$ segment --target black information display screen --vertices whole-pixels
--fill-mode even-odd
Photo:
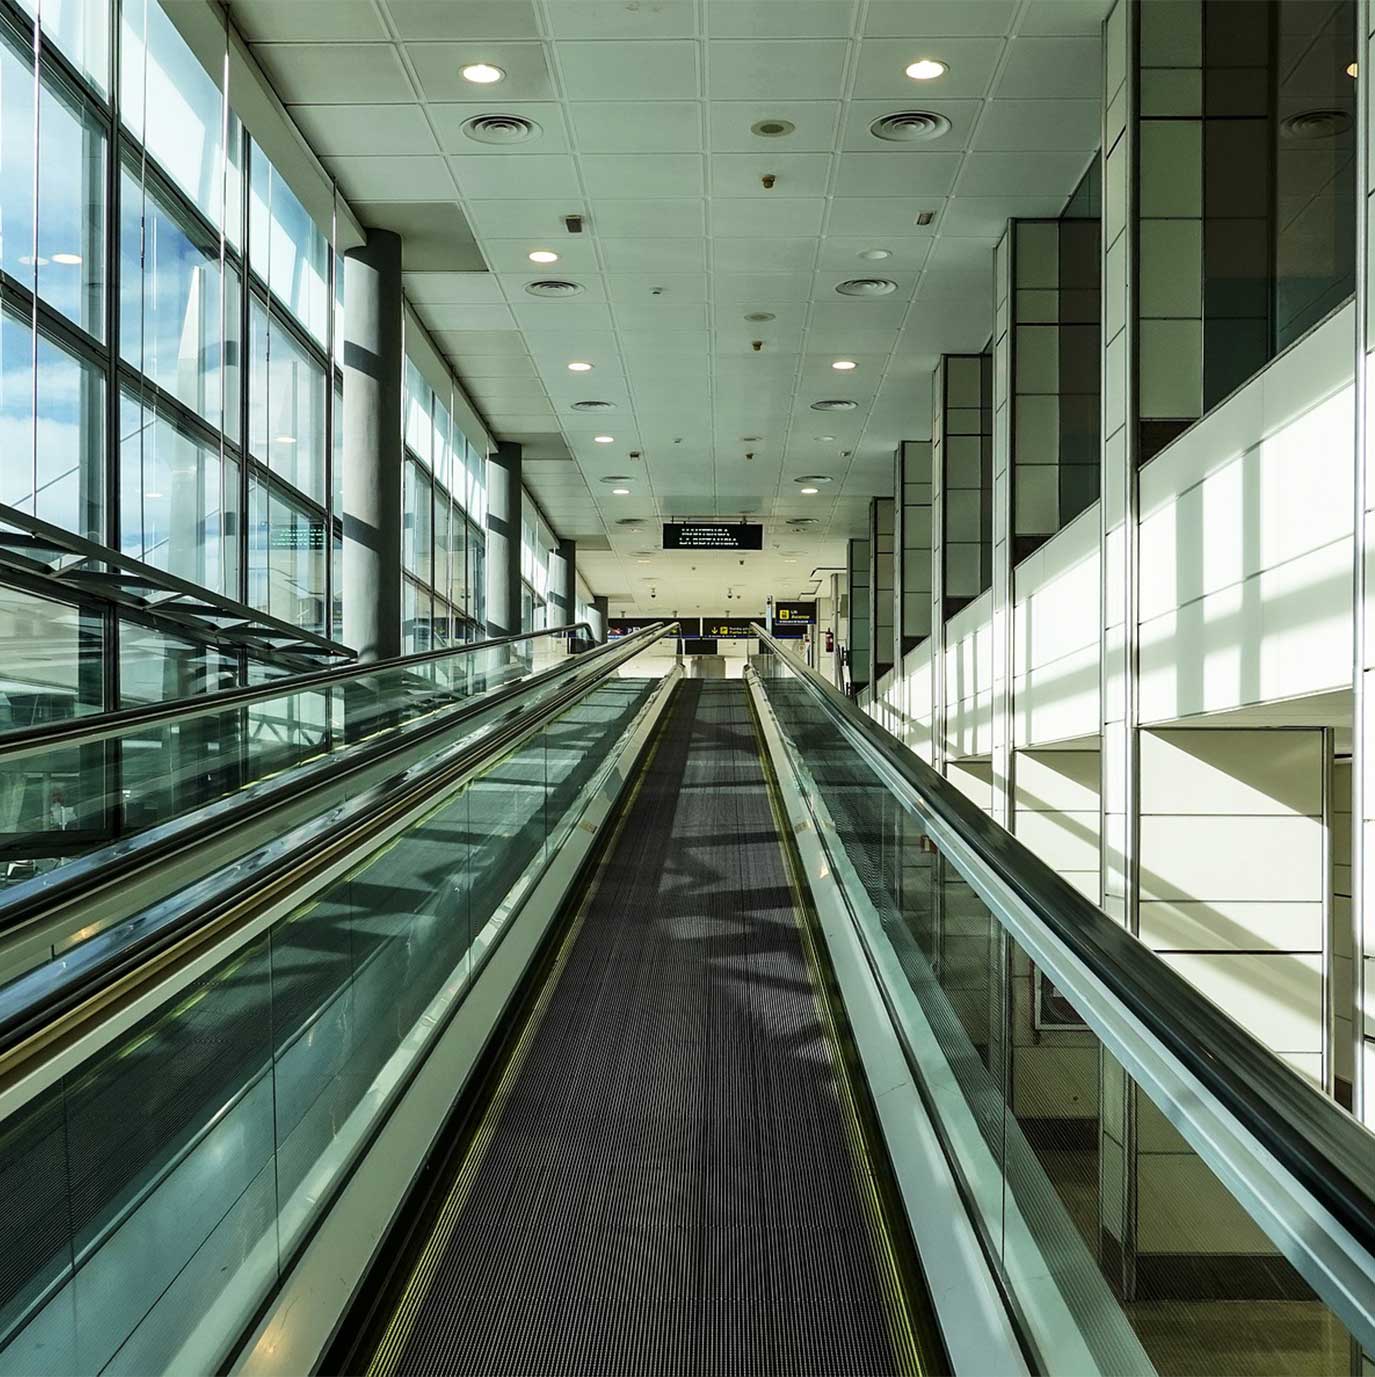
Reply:
[[[719,652],[716,639],[693,638],[684,640],[682,648],[683,653],[687,655],[715,655]]]
[[[750,637],[754,634],[751,629],[752,623],[762,623],[763,617],[752,617],[737,618],[708,616],[702,619],[702,632],[705,637],[728,639],[737,639]]]
[[[664,550],[723,551],[762,551],[763,526],[740,523],[686,522],[666,522],[663,526],[663,546]]]
[[[774,604],[771,631],[774,636],[783,639],[803,639],[816,622],[816,603],[811,601],[779,601]]]

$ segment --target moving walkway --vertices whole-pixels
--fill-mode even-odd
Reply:
[[[1375,1184],[1370,1135],[762,631],[745,679],[711,683],[636,675],[636,659],[673,628],[668,624],[537,667],[524,643],[487,682],[459,650],[427,661],[446,688],[417,691],[415,663],[375,670],[364,731],[340,728],[341,680],[281,686],[275,720],[315,722],[317,738],[145,829],[16,886],[10,937],[25,953],[0,1001],[0,1372],[1268,1372],[1346,1371],[1375,1345]],[[99,723],[102,758],[149,724]]]

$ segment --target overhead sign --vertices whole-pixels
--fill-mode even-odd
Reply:
[[[815,625],[816,621],[816,603],[812,601],[780,601],[774,603],[773,618],[775,626]]]
[[[762,551],[763,526],[755,524],[714,522],[666,522],[663,526],[663,546],[664,550],[723,551]]]
[[[607,634],[609,640],[625,637],[670,619],[669,617],[644,617],[640,618],[616,618],[608,619]],[[666,634],[663,639],[677,639],[681,636],[694,637],[700,635],[700,620],[695,618],[678,618],[681,629]]]
[[[762,616],[751,618],[711,617],[702,617],[702,634],[708,638],[731,639],[747,638],[755,634],[751,628],[752,623],[764,621]]]

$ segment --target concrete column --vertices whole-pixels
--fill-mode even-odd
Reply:
[[[402,387],[404,362],[401,239],[395,232],[373,230],[365,246],[347,251],[345,265],[343,436],[343,576],[344,640],[364,661],[400,655],[402,647]]]
[[[604,596],[594,596],[592,604],[594,623],[593,627],[595,640],[601,644],[606,644],[608,637],[609,609],[608,597]]]
[[[487,631],[490,638],[519,633],[521,629],[521,593],[522,450],[519,444],[500,442],[488,461],[486,563],[487,597]]]
[[[995,323],[993,337],[992,487],[992,680],[991,809],[994,819],[1007,829],[1013,827],[1013,593],[1012,494],[1013,416],[1011,375],[1014,364],[1012,317],[1012,280],[1016,226],[1013,222],[995,249],[994,268]]]
[[[557,619],[552,624],[571,624],[576,618],[576,541],[560,539],[557,549],[559,573],[557,583],[551,591]]]

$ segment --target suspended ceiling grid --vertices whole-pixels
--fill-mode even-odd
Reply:
[[[980,349],[991,330],[991,251],[1006,217],[1057,214],[1098,145],[1099,27],[1109,0],[232,0],[230,11],[291,113],[366,225],[445,228],[416,244],[405,275],[407,294],[496,435],[525,444],[528,483],[560,534],[582,541],[579,563],[592,587],[642,611],[665,607],[719,609],[727,586],[747,603],[806,590],[812,568],[843,564],[843,539],[864,531],[869,496],[890,491],[892,455],[900,440],[929,435],[930,375],[938,352]],[[672,555],[658,549],[660,518],[747,513],[766,521],[766,553],[749,557]],[[951,128],[932,141],[894,145],[869,133],[876,117],[914,109],[944,116]],[[474,142],[464,123],[481,114],[515,114],[539,127],[535,137],[508,147]],[[895,290],[873,300],[842,297],[835,286],[853,277],[885,277]],[[526,287],[548,277],[583,288],[567,300],[537,300]],[[477,87],[460,70],[479,61],[505,69],[501,83]],[[949,65],[936,81],[909,80],[906,65],[927,56]],[[764,119],[793,125],[783,138],[751,132]],[[562,225],[566,215],[583,214],[587,232],[574,238]],[[818,413],[813,402],[852,400],[853,411]],[[575,402],[610,401],[615,410],[585,416]],[[801,475],[821,475],[815,497],[799,493]],[[557,251],[558,263],[537,267],[529,252]]]

